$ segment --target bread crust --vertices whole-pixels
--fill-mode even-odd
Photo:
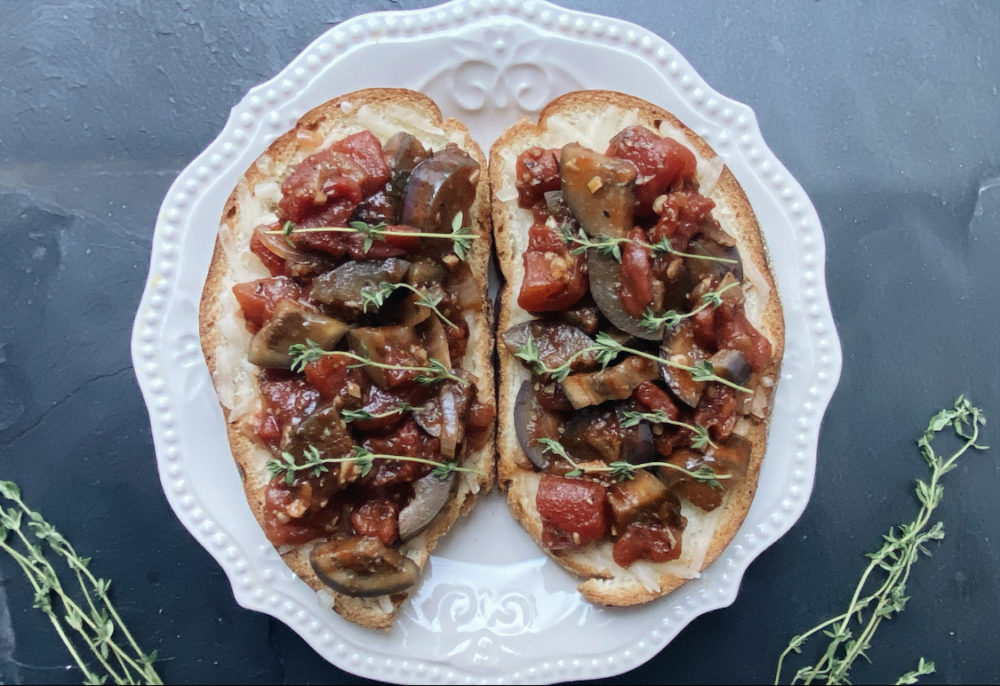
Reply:
[[[672,114],[644,100],[614,91],[578,91],[559,97],[541,111],[537,124],[524,119],[507,129],[490,149],[490,172],[494,237],[499,266],[506,281],[502,291],[497,333],[534,317],[516,305],[523,277],[522,259],[531,222],[530,213],[518,207],[514,181],[514,164],[518,154],[530,146],[557,147],[576,141],[602,151],[609,138],[633,123],[678,139],[696,153],[699,163],[699,174],[719,164],[711,147]],[[729,489],[721,507],[707,514],[686,502],[682,503],[689,524],[684,534],[682,557],[677,561],[664,563],[638,562],[626,571],[613,562],[610,541],[598,541],[583,548],[550,557],[566,569],[585,579],[577,587],[587,600],[617,607],[644,603],[673,591],[714,561],[733,538],[747,514],[755,492],[765,449],[771,406],[770,398],[764,420],[747,419],[743,431],[752,446],[746,477],[736,489]],[[716,215],[727,232],[736,237],[745,270],[749,263],[757,273],[757,297],[755,326],[771,341],[773,352],[772,363],[759,375],[776,384],[784,347],[784,328],[781,305],[763,238],[749,200],[728,168],[723,169],[709,195],[717,204]],[[500,366],[498,413],[498,484],[506,493],[510,510],[541,548],[542,523],[534,504],[540,474],[532,468],[515,437],[513,407],[521,382],[531,377],[521,364],[503,345],[497,347]]]
[[[269,478],[265,465],[271,454],[254,436],[253,415],[261,400],[253,368],[245,359],[249,336],[230,290],[238,282],[269,276],[265,268],[248,250],[249,235],[276,198],[266,197],[272,183],[280,184],[298,162],[346,135],[369,128],[384,143],[389,135],[403,129],[417,137],[426,147],[436,150],[454,141],[481,165],[476,195],[471,211],[471,225],[479,238],[472,241],[466,259],[483,302],[487,303],[487,271],[491,248],[487,167],[483,152],[460,121],[444,118],[431,98],[407,89],[382,88],[356,91],[328,101],[305,114],[292,129],[273,142],[245,172],[224,206],[219,233],[200,302],[199,325],[202,348],[221,404],[230,446],[251,510],[263,529],[265,488]],[[493,481],[495,428],[490,428],[483,447],[467,455],[464,466],[477,468],[487,476],[459,473],[452,497],[427,530],[398,547],[422,569],[438,540],[472,507],[479,492],[490,490]],[[278,551],[289,568],[312,588],[329,595],[333,609],[349,621],[371,628],[388,630],[408,594],[402,593],[374,598],[354,598],[330,591],[314,574],[307,557],[313,543],[283,547]],[[467,351],[459,366],[477,376],[477,401],[492,405],[495,401],[491,307],[486,304],[481,311],[465,313],[471,331]],[[314,144],[322,136],[322,145]]]

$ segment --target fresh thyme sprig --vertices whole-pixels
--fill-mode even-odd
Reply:
[[[95,577],[89,568],[90,558],[81,558],[70,543],[39,513],[29,508],[22,500],[20,490],[12,481],[0,481],[0,494],[13,504],[7,507],[0,506],[0,548],[14,559],[28,579],[35,593],[34,606],[46,615],[84,676],[86,684],[103,684],[110,678],[114,684],[163,684],[153,666],[157,651],[148,654],[142,651],[114,607],[109,597],[110,581]],[[82,604],[74,599],[63,585],[55,568],[45,555],[42,545],[31,540],[30,533],[58,557],[63,558],[76,579],[84,600]],[[83,659],[67,627],[74,632],[100,665],[100,669],[91,669]],[[25,547],[23,553],[16,548],[19,542]],[[123,646],[116,639],[120,636],[125,640]],[[22,526],[27,518],[27,532]],[[12,533],[15,540],[7,540]]]
[[[329,471],[329,465],[351,463],[357,466],[362,477],[366,476],[371,470],[374,460],[392,460],[414,462],[433,466],[431,474],[444,481],[454,472],[463,472],[474,473],[480,476],[486,476],[481,470],[459,466],[456,461],[440,462],[418,457],[375,453],[360,445],[353,445],[351,455],[337,458],[323,458],[318,449],[310,445],[303,452],[301,464],[296,462],[296,457],[287,452],[282,452],[280,458],[273,458],[267,462],[267,467],[272,477],[283,476],[287,485],[291,486],[295,480],[297,472],[306,471],[316,478]]]
[[[592,248],[604,255],[613,257],[616,261],[621,262],[621,244],[632,243],[648,248],[654,255],[669,254],[690,258],[723,263],[736,264],[737,260],[728,258],[688,253],[676,250],[665,237],[654,244],[639,240],[622,237],[600,236],[592,239],[581,227],[575,234],[569,224],[564,223],[560,227],[561,239],[564,244],[575,246],[569,251],[575,255],[581,254]]]
[[[340,413],[342,421],[346,424],[355,421],[361,421],[382,418],[420,409],[411,405],[404,401],[400,401],[395,407],[385,411],[376,413],[372,413],[364,410],[358,410],[342,409]]]
[[[553,454],[564,459],[569,462],[573,469],[564,475],[568,477],[580,476],[585,473],[609,473],[619,482],[633,479],[637,470],[653,467],[663,467],[680,472],[691,478],[717,489],[722,489],[720,480],[729,479],[733,475],[716,473],[707,466],[702,466],[695,470],[689,470],[678,465],[667,462],[654,461],[637,464],[632,464],[625,461],[618,461],[599,465],[593,464],[582,465],[573,460],[564,447],[556,439],[546,438],[541,438],[536,440],[542,447],[543,452]]]
[[[399,283],[383,282],[375,286],[365,286],[361,289],[362,309],[366,313],[370,305],[376,310],[380,309],[387,298],[398,289],[408,290],[419,296],[414,304],[432,310],[441,321],[451,327],[458,329],[457,325],[447,318],[437,307],[443,301],[443,296],[417,288],[407,283]]]
[[[539,348],[530,335],[525,343],[515,351],[515,356],[524,361],[538,374],[547,374],[557,381],[564,381],[571,372],[571,364],[577,358],[587,353],[594,353],[598,361],[604,369],[621,353],[633,354],[656,362],[663,365],[687,371],[692,374],[692,379],[697,382],[716,381],[741,392],[752,393],[750,389],[723,378],[715,374],[713,365],[709,361],[705,360],[693,366],[687,365],[623,345],[605,332],[599,332],[595,339],[595,343],[576,352],[561,364],[555,367],[549,367],[541,360]]]
[[[710,439],[708,429],[698,423],[692,424],[670,419],[664,410],[658,409],[652,412],[625,411],[622,415],[624,419],[621,426],[625,428],[636,426],[644,420],[655,424],[667,424],[688,429],[692,432],[691,446],[697,450],[701,450],[707,446],[718,448],[716,444]]]
[[[943,524],[939,522],[929,526],[932,513],[940,503],[943,496],[942,477],[955,468],[957,459],[971,449],[984,450],[987,446],[978,445],[979,429],[986,421],[980,409],[975,407],[963,396],[959,396],[953,407],[944,409],[933,417],[917,444],[924,459],[931,471],[930,481],[916,480],[916,495],[921,507],[914,521],[889,530],[880,549],[866,556],[871,560],[860,578],[846,611],[819,624],[801,635],[793,637],[779,657],[774,684],[780,683],[785,658],[792,652],[800,653],[806,640],[820,632],[831,640],[816,664],[798,669],[791,682],[809,684],[819,681],[829,684],[848,684],[849,672],[858,656],[870,659],[867,654],[876,631],[883,620],[889,619],[903,610],[906,603],[905,588],[913,564],[922,552],[929,555],[924,544],[944,538]],[[931,443],[937,434],[950,428],[963,441],[960,447],[947,458],[936,453]],[[921,658],[916,670],[903,675],[897,683],[915,683],[918,677],[932,673],[935,665]],[[867,595],[866,588],[875,583],[872,576],[884,572],[885,580]]]
[[[665,312],[661,315],[657,315],[651,308],[647,308],[640,322],[640,326],[650,331],[658,331],[662,325],[669,329],[675,327],[683,320],[694,316],[709,307],[719,307],[722,302],[721,296],[732,287],[740,285],[738,281],[732,281],[716,290],[705,293],[702,297],[702,304],[692,311],[682,314],[672,309]]]
[[[363,252],[367,254],[375,241],[384,241],[386,236],[446,239],[453,241],[453,250],[460,260],[464,260],[471,245],[471,241],[480,237],[473,233],[471,226],[463,226],[463,212],[458,212],[452,220],[452,231],[448,233],[439,233],[415,231],[389,231],[386,223],[372,224],[361,221],[351,221],[347,227],[300,227],[290,221],[284,222],[282,229],[264,231],[268,234],[284,236],[289,245],[294,246],[291,236],[308,233],[360,233],[364,235]]]
[[[292,359],[291,371],[302,372],[308,363],[318,360],[325,356],[339,355],[356,361],[356,364],[349,365],[350,368],[372,367],[390,370],[421,372],[414,380],[420,384],[425,385],[447,380],[452,380],[465,385],[470,382],[455,375],[440,361],[434,358],[430,358],[426,366],[412,366],[388,364],[375,361],[366,356],[358,355],[348,351],[326,350],[310,339],[304,344],[294,344],[289,347],[289,354]]]

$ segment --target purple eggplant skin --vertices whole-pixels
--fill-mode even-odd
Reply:
[[[413,483],[414,497],[400,512],[398,518],[400,539],[404,541],[408,540],[427,527],[437,515],[448,501],[452,486],[455,480],[453,472],[444,479],[439,478],[433,474],[428,474]]]
[[[399,223],[411,226],[428,233],[450,233],[455,216],[462,213],[465,226],[470,222],[469,211],[475,199],[480,169],[478,162],[454,144],[449,143],[446,147],[416,165],[408,176]]]
[[[310,565],[320,581],[335,591],[353,597],[372,597],[401,592],[414,585],[419,575],[419,569],[416,564],[397,550],[387,547],[374,537],[353,536],[319,544],[309,554]]]
[[[348,261],[336,268],[314,279],[310,297],[319,302],[359,315],[362,311],[361,290],[366,287],[374,287],[384,282],[397,283],[403,279],[411,265],[408,261],[397,258],[389,258],[382,260],[372,260]]]
[[[587,255],[590,293],[602,314],[617,328],[632,336],[646,340],[660,340],[663,333],[663,327],[653,330],[641,326],[639,319],[631,316],[622,307],[619,295],[621,287],[621,264],[611,256],[603,254],[595,249],[589,249]]]
[[[638,409],[628,403],[616,405],[616,412],[623,435],[622,458],[631,464],[641,464],[653,461],[656,455],[651,427],[648,422],[643,421],[632,427],[624,427],[623,411]]]
[[[551,464],[551,458],[549,454],[545,453],[536,439],[541,438],[558,438],[558,419],[537,402],[531,380],[523,382],[515,399],[514,416],[515,431],[520,447],[530,462],[541,471],[547,471]],[[544,422],[547,426],[538,427],[540,422]],[[537,433],[541,430],[542,436]]]
[[[749,382],[751,375],[751,370],[743,353],[737,350],[723,349],[714,354],[709,360],[712,365],[716,375],[739,385],[744,385]]]

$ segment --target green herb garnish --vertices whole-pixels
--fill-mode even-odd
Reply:
[[[283,476],[287,485],[292,486],[298,472],[308,472],[315,478],[329,471],[329,465],[350,463],[358,467],[362,477],[366,476],[371,470],[374,460],[393,460],[414,462],[433,466],[431,473],[438,479],[445,480],[454,472],[467,472],[486,477],[481,470],[459,466],[456,461],[440,462],[423,458],[409,456],[374,453],[362,446],[354,445],[351,455],[335,458],[323,458],[319,450],[312,446],[306,446],[300,463],[294,455],[283,451],[280,458],[274,458],[268,461],[267,468],[273,477]]]
[[[145,653],[139,646],[113,605],[109,596],[111,581],[94,576],[89,567],[91,560],[78,555],[73,546],[38,512],[30,509],[23,501],[18,486],[10,481],[0,481],[0,494],[10,502],[0,507],[0,548],[15,561],[27,577],[34,590],[34,606],[46,615],[83,675],[85,684],[103,684],[109,680],[116,684],[163,684],[153,666],[157,656],[156,651]],[[83,601],[76,600],[62,582],[54,566],[45,555],[46,549],[64,560],[76,581]],[[95,670],[88,666],[81,655],[77,640],[90,652],[101,667]],[[19,543],[24,547],[24,553],[17,549]]]
[[[944,527],[940,521],[929,526],[932,513],[940,503],[943,493],[941,478],[956,466],[957,459],[971,449],[984,450],[987,446],[978,445],[979,429],[986,421],[980,409],[975,407],[963,396],[959,396],[952,409],[944,409],[933,417],[917,443],[923,457],[931,471],[930,481],[916,480],[916,495],[921,507],[913,522],[889,529],[880,549],[867,555],[870,561],[859,581],[846,610],[792,639],[779,657],[774,684],[781,683],[784,661],[792,652],[801,654],[803,643],[821,631],[830,641],[815,665],[803,667],[794,674],[790,683],[848,684],[850,671],[857,657],[868,659],[872,640],[881,623],[902,611],[908,599],[905,594],[907,581],[913,564],[922,552],[929,554],[924,545],[944,538]],[[946,458],[937,454],[931,444],[937,434],[950,428],[963,442],[959,449]],[[915,683],[919,677],[933,673],[934,664],[921,657],[917,669],[901,676],[897,683]],[[877,576],[885,579],[878,583]]]
[[[720,481],[731,478],[731,474],[722,474],[715,472],[705,465],[695,470],[689,470],[673,463],[656,461],[634,464],[624,461],[617,461],[606,464],[590,464],[582,465],[573,460],[564,447],[556,439],[546,438],[541,438],[536,440],[542,447],[543,452],[553,454],[566,460],[574,468],[564,476],[573,477],[591,473],[608,473],[619,482],[633,479],[637,470],[655,467],[662,467],[677,471],[699,482],[705,483],[715,489],[722,489]]]
[[[364,235],[363,252],[367,254],[375,241],[384,241],[387,236],[424,238],[447,239],[453,241],[453,250],[460,260],[464,260],[471,245],[471,241],[478,238],[470,226],[463,226],[463,212],[458,212],[452,220],[452,231],[448,233],[438,233],[415,231],[389,231],[386,223],[372,224],[360,221],[351,221],[347,227],[299,227],[290,221],[286,221],[281,230],[269,230],[264,233],[284,236],[289,245],[295,246],[290,236],[309,233],[360,233]]]
[[[419,296],[415,304],[429,309],[444,323],[453,328],[459,328],[437,308],[443,299],[443,295],[437,295],[429,291],[419,289],[407,283],[399,283],[383,282],[375,286],[365,286],[361,289],[362,309],[366,313],[370,305],[375,310],[381,308],[387,298],[394,292],[400,289],[408,290]]]

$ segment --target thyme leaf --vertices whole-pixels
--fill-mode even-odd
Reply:
[[[796,671],[790,683],[849,684],[850,671],[857,657],[869,658],[867,652],[881,623],[902,611],[908,600],[905,589],[912,566],[922,552],[929,555],[926,544],[944,538],[944,528],[941,522],[930,524],[931,517],[943,496],[942,477],[956,467],[956,461],[969,450],[984,450],[988,447],[978,444],[980,427],[987,422],[981,411],[963,396],[958,396],[952,408],[945,408],[931,418],[927,428],[915,443],[931,472],[929,481],[917,480],[915,492],[920,507],[913,521],[888,530],[879,549],[865,555],[869,560],[845,611],[792,638],[778,659],[774,684],[781,683],[784,662],[791,653],[801,653],[803,644],[809,639],[820,634],[830,639],[817,661]],[[962,441],[960,447],[948,456],[937,454],[933,443],[938,434],[949,429]],[[935,664],[921,657],[916,669],[901,676],[897,684],[915,684],[919,677],[933,673]]]

